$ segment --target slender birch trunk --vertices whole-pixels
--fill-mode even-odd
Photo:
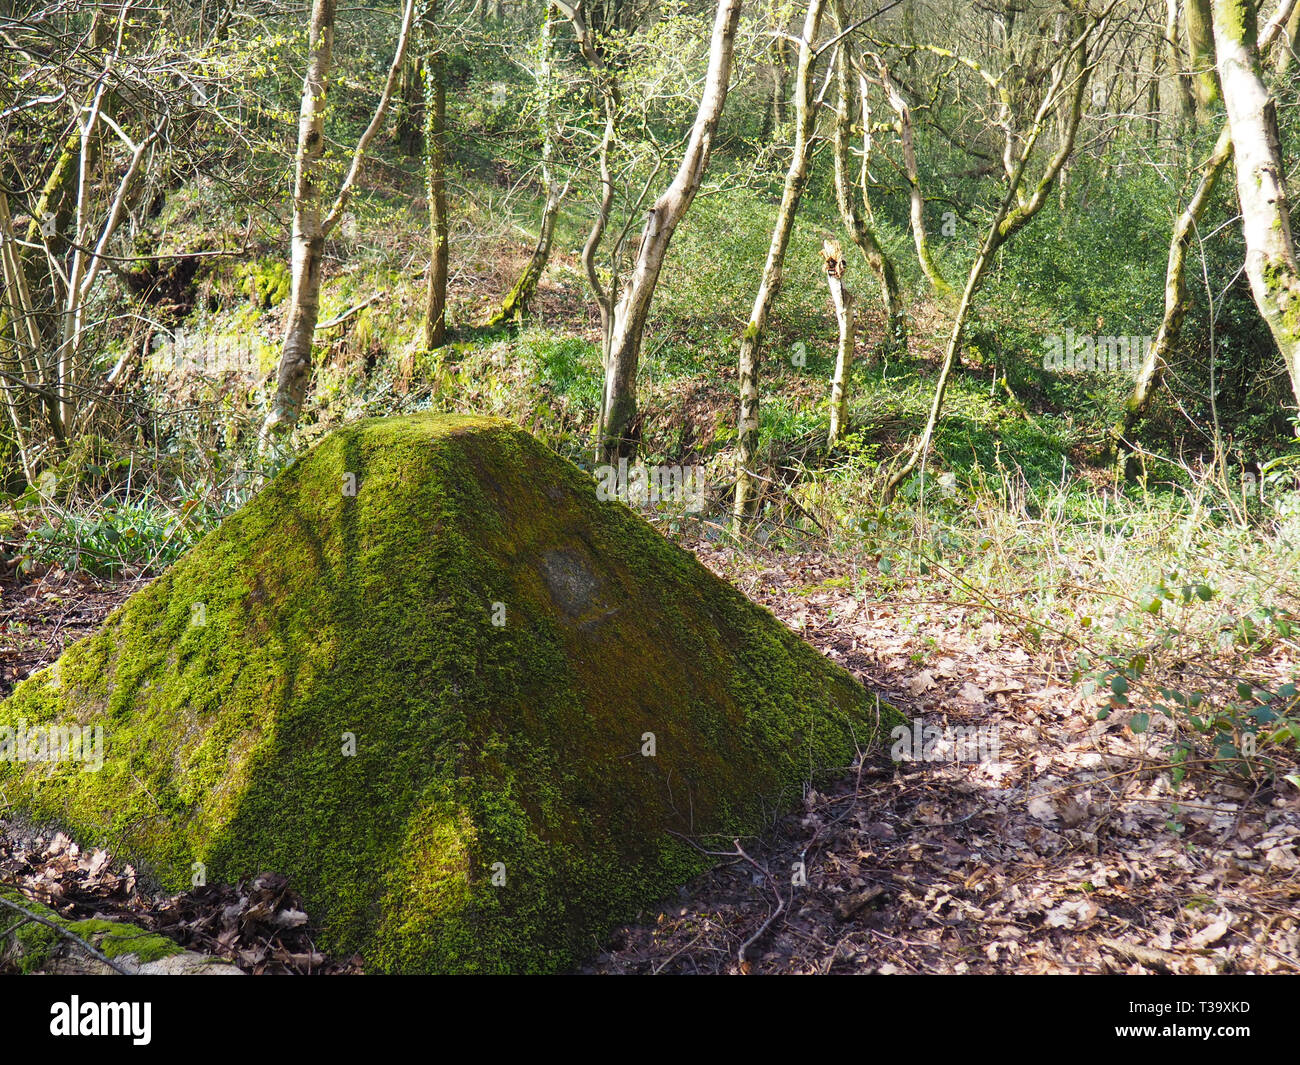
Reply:
[[[277,374],[276,388],[261,430],[259,448],[265,453],[272,444],[290,433],[300,416],[310,381],[312,342],[319,315],[321,272],[326,238],[343,215],[367,147],[383,123],[406,50],[415,0],[407,0],[394,56],[375,114],[358,141],[349,170],[328,213],[323,212],[324,195],[323,184],[324,119],[332,60],[336,0],[313,0],[310,19],[308,63],[301,97],[293,195],[294,213],[291,235],[291,281],[290,304]]]
[[[1246,252],[1245,268],[1254,300],[1283,356],[1296,399],[1300,404],[1300,267],[1293,238],[1277,122],[1276,105],[1264,83],[1257,34],[1257,10],[1254,0],[1213,0],[1213,26],[1220,81],[1233,148]]]
[[[1209,120],[1212,110],[1220,101],[1219,85],[1215,73],[1215,47],[1212,29],[1211,0],[1184,0],[1184,15],[1191,72],[1191,82],[1195,104],[1197,121],[1203,124]]]
[[[740,409],[738,429],[739,446],[734,507],[734,520],[738,527],[751,519],[757,507],[758,495],[755,487],[759,432],[759,360],[768,319],[779,290],[784,261],[797,209],[806,186],[812,151],[816,112],[812,101],[815,46],[827,0],[809,0],[799,44],[795,75],[795,122],[793,150],[763,272],[749,321],[742,338],[739,354]]]
[[[684,155],[674,179],[648,212],[634,266],[616,308],[605,385],[605,426],[601,448],[606,458],[632,455],[635,449],[634,428],[636,417],[636,376],[643,333],[663,262],[674,232],[693,201],[709,161],[718,124],[726,100],[742,0],[719,0],[710,46],[710,57],[703,94]]]
[[[837,206],[846,232],[861,252],[877,279],[888,323],[882,349],[886,354],[907,348],[906,319],[893,262],[883,249],[872,223],[868,194],[871,147],[870,115],[865,77],[858,76],[859,107],[858,114],[863,132],[862,151],[856,194],[850,167],[850,146],[853,120],[850,72],[850,40],[846,37],[837,51],[835,63],[837,95],[834,141],[834,171]],[[847,23],[844,13],[844,0],[836,0],[835,11],[837,33],[844,33]],[[860,195],[862,210],[857,207]]]
[[[844,282],[845,262],[841,245],[838,241],[826,241],[823,245],[823,256],[827,279],[836,315],[838,330],[837,357],[832,381],[828,441],[828,450],[835,448],[847,423],[850,374],[854,356],[855,336],[854,301]]]
[[[617,253],[612,260],[613,271],[607,287],[600,279],[596,258],[611,215],[614,196],[611,157],[616,137],[617,104],[615,98],[605,97],[606,119],[599,152],[600,181],[601,193],[596,215],[581,254],[586,278],[597,302],[601,325],[601,358],[602,380],[606,379],[609,370],[614,318],[614,295],[617,283]],[[594,432],[597,458],[601,456],[606,418],[606,391],[602,388],[600,406]]]

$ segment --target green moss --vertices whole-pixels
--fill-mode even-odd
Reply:
[[[239,272],[241,289],[253,304],[262,309],[267,309],[276,306],[289,296],[291,287],[291,276],[288,268],[284,262],[278,259],[264,259],[242,266]]]
[[[92,919],[76,922],[66,925],[69,931],[94,945],[107,957],[114,960],[130,956],[140,965],[185,952],[175,941],[132,925],[109,921]]]
[[[22,915],[7,907],[0,906],[0,930],[14,929],[0,943],[0,955],[15,958],[19,973],[28,974],[39,971],[46,963],[61,937],[55,930],[36,922],[21,924]],[[55,912],[25,897],[14,888],[0,885],[0,897],[8,900],[59,924],[61,920]]]
[[[53,666],[23,683],[0,709],[0,721],[103,723],[106,732],[104,769],[0,762],[0,786],[27,816],[66,827],[86,844],[105,845],[175,889],[188,886],[198,861],[210,882],[233,881],[268,869],[287,874],[323,927],[320,941],[335,952],[360,952],[377,971],[554,971],[593,951],[611,928],[661,899],[709,863],[687,839],[718,845],[765,828],[773,809],[794,804],[811,768],[844,767],[877,730],[875,703],[855,681],[617,502],[597,502],[592,481],[527,434],[495,419],[422,415],[357,423],[331,435]],[[643,755],[643,734],[654,733],[655,756]]]

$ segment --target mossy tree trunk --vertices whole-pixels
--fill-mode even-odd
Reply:
[[[540,164],[543,184],[547,196],[534,249],[522,274],[507,294],[500,307],[489,319],[488,325],[496,325],[506,321],[521,319],[526,312],[549,261],[557,222],[562,204],[568,189],[568,183],[561,185],[553,169],[555,137],[552,113],[553,19],[557,11],[553,4],[548,6],[543,16],[540,44],[540,60],[538,72],[539,104],[539,128],[542,143]]]
[[[604,390],[604,426],[601,451],[607,460],[633,454],[635,450],[636,378],[643,333],[666,253],[676,228],[689,209],[702,180],[711,155],[716,131],[726,101],[742,0],[719,0],[711,38],[709,62],[702,96],[683,157],[671,184],[648,211],[633,269],[615,311]]]
[[[1234,155],[1246,253],[1245,267],[1254,300],[1283,356],[1296,399],[1300,404],[1300,267],[1293,238],[1277,122],[1276,105],[1264,83],[1257,34],[1257,10],[1254,0],[1213,0],[1213,27],[1220,79]]]
[[[924,214],[924,197],[921,188],[915,146],[915,136],[910,107],[891,77],[885,63],[878,55],[875,60],[888,99],[897,116],[899,134],[903,156],[905,177],[908,183],[910,223],[918,261],[935,294],[946,301],[952,298],[952,288],[944,278],[933,258],[930,248]]]
[[[1188,294],[1185,279],[1186,256],[1189,246],[1231,153],[1231,139],[1226,125],[1221,132],[1212,152],[1201,168],[1201,178],[1193,195],[1175,223],[1167,261],[1164,312],[1157,336],[1145,354],[1136,376],[1134,386],[1119,420],[1112,428],[1110,445],[1112,460],[1123,463],[1123,455],[1132,449],[1128,437],[1136,421],[1144,412],[1161,373],[1180,337],[1188,303]],[[1117,472],[1120,478],[1127,476],[1127,471],[1120,468]]]
[[[762,345],[769,316],[779,291],[784,261],[799,204],[806,186],[812,153],[816,111],[812,100],[816,42],[827,0],[809,0],[800,38],[795,74],[795,108],[792,153],[784,184],[782,198],[772,232],[767,256],[748,324],[743,334],[739,354],[740,411],[738,429],[738,451],[734,511],[735,524],[740,527],[752,518],[757,507],[756,470],[759,439],[759,368]]]
[[[857,191],[850,167],[850,148],[853,120],[853,90],[850,75],[850,39],[846,38],[835,53],[837,97],[834,140],[834,172],[837,204],[845,230],[861,252],[877,279],[887,319],[886,334],[882,347],[885,353],[907,349],[906,319],[894,264],[882,247],[872,222],[869,195],[869,167],[872,143],[869,106],[865,76],[858,75],[858,113],[863,133],[862,157],[857,180]],[[836,0],[835,11],[837,33],[843,34],[847,26],[843,0]]]
[[[76,210],[76,178],[80,162],[81,137],[74,133],[66,141],[44,185],[26,232],[26,241],[30,244],[43,244],[49,254],[61,260],[67,248],[67,235]],[[37,265],[35,252],[29,249],[24,257],[29,281],[36,286],[48,280]]]
[[[1191,84],[1195,105],[1197,121],[1203,124],[1208,121],[1213,109],[1220,101],[1220,93],[1215,71],[1215,47],[1212,29],[1211,0],[1184,0],[1184,19],[1186,31],[1191,74]]]
[[[301,97],[293,192],[290,305],[277,373],[276,388],[261,430],[259,446],[263,454],[291,432],[300,416],[310,382],[313,338],[318,319],[321,277],[325,241],[344,213],[367,147],[383,123],[404,60],[415,0],[406,0],[396,49],[376,110],[359,139],[348,171],[331,207],[325,212],[323,180],[324,122],[332,61],[336,0],[313,0],[309,23],[308,60]]]
[[[1168,66],[1168,73],[1172,82],[1178,109],[1178,115],[1181,125],[1185,126],[1191,123],[1195,114],[1195,99],[1180,38],[1179,25],[1179,0],[1167,0],[1164,36]]]
[[[424,131],[426,194],[428,202],[430,245],[430,262],[427,275],[425,316],[423,330],[423,347],[427,352],[442,345],[446,338],[447,287],[449,274],[449,219],[446,192],[445,161],[446,111],[446,84],[444,59],[436,37],[442,0],[430,0],[422,20],[426,50],[423,62],[424,68],[425,118]]]
[[[1201,166],[1198,186],[1174,225],[1167,262],[1164,312],[1159,330],[1152,345],[1145,354],[1136,376],[1134,386],[1119,419],[1110,431],[1110,460],[1116,464],[1117,481],[1130,476],[1126,456],[1133,451],[1129,436],[1136,421],[1144,412],[1179,339],[1188,306],[1188,293],[1185,278],[1187,252],[1207,205],[1214,193],[1232,151],[1231,128],[1225,123],[1209,156]],[[1286,50],[1285,38],[1281,34],[1281,26],[1300,9],[1298,0],[1284,0],[1260,35],[1258,46],[1262,56],[1275,42],[1282,53]]]
[[[1081,30],[1061,50],[1030,127],[1021,136],[1008,129],[1006,142],[1018,144],[1017,152],[1003,161],[1007,174],[1006,189],[970,269],[956,312],[926,425],[905,461],[890,475],[883,493],[883,502],[890,503],[899,486],[926,458],[975,299],[995,255],[1038,214],[1063,165],[1072,153],[1083,110],[1088,84],[1095,67],[1098,42],[1110,16],[1080,15]],[[1025,173],[1053,112],[1063,108],[1066,117],[1058,146],[1046,163],[1031,192],[1026,192]]]

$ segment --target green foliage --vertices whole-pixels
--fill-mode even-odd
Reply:
[[[578,339],[539,335],[532,335],[523,339],[516,349],[520,357],[529,360],[535,368],[537,386],[544,392],[552,394],[578,406],[588,416],[592,416],[599,406],[602,388],[599,345]]]
[[[1198,757],[1217,769],[1248,778],[1273,776],[1275,765],[1271,750],[1300,743],[1300,699],[1295,682],[1272,687],[1241,680],[1233,684],[1191,685],[1185,671],[1161,667],[1163,661],[1176,663],[1198,642],[1187,619],[1194,605],[1212,603],[1217,594],[1206,578],[1191,580],[1174,571],[1140,590],[1129,609],[1112,619],[1116,643],[1144,648],[1137,652],[1078,653],[1076,676],[1086,694],[1095,694],[1104,700],[1096,715],[1104,721],[1112,712],[1124,711],[1131,732],[1142,735],[1152,728],[1153,713],[1169,719],[1166,743],[1175,784],[1185,777],[1189,763]],[[1243,670],[1252,658],[1265,655],[1277,639],[1289,640],[1300,628],[1300,624],[1288,610],[1264,605],[1243,612],[1226,607],[1213,622],[1219,648],[1234,654]]]
[[[58,566],[68,572],[82,571],[105,576],[120,575],[125,572],[158,571],[175,561],[215,523],[217,515],[212,507],[192,499],[178,508],[147,496],[125,504],[108,498],[87,507],[72,508],[48,505],[44,508],[45,521],[28,529],[18,549],[19,573],[29,572],[34,566]]]

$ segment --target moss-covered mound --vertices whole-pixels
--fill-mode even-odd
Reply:
[[[288,875],[323,928],[321,943],[336,952],[358,952],[378,971],[543,971],[560,969],[598,946],[602,935],[709,864],[691,841],[718,844],[761,829],[816,768],[843,766],[895,718],[851,678],[617,502],[598,502],[592,480],[514,426],[492,419],[425,415],[360,422],[329,437],[48,669],[25,681],[0,708],[0,726],[25,725],[27,761],[0,761],[0,798],[31,820],[63,826],[86,844],[106,846],[174,889],[273,870]],[[104,728],[103,761],[35,762],[51,724]]]

